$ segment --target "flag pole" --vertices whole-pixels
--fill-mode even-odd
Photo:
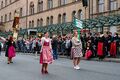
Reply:
[[[79,22],[76,21],[76,19],[79,20],[74,16],[73,24],[76,26],[78,34],[78,38],[80,41],[80,35],[81,29],[81,25],[78,25]]]

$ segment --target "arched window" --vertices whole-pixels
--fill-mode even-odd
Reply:
[[[43,19],[41,17],[40,22],[40,26],[43,26]]]
[[[10,5],[11,4],[11,0],[9,0]]]
[[[7,6],[7,0],[5,0],[5,6]]]
[[[38,12],[43,11],[43,1],[42,0],[38,0],[38,11],[37,9]]]
[[[48,16],[46,20],[46,25],[50,25],[49,18]]]
[[[37,27],[40,26],[40,21],[41,20],[37,19]]]
[[[47,6],[49,10],[50,9],[53,8],[53,0],[48,0]]]
[[[32,29],[34,26],[34,20],[32,20]]]
[[[51,16],[50,19],[50,24],[53,24],[53,16]]]
[[[9,14],[9,20],[11,20],[11,11]]]
[[[61,24],[61,14],[59,14],[58,17],[58,23]]]
[[[30,10],[29,11],[30,15],[34,14],[34,3],[32,1],[30,4],[30,9],[29,7]]]
[[[1,16],[1,22],[3,22],[3,16]]]
[[[7,20],[7,14],[5,14],[5,23]]]
[[[62,19],[62,23],[65,23],[66,21],[66,13],[63,13]]]
[[[109,0],[110,5],[109,3],[110,6],[110,10],[116,10],[118,6],[117,4],[117,0]]]
[[[62,2],[62,0],[58,0],[58,6],[61,6]]]
[[[30,20],[29,23],[29,28],[31,28],[32,24]]]
[[[72,22],[74,19],[75,16],[76,18],[76,11],[73,11],[72,14]]]
[[[24,9],[20,8],[20,17],[22,17],[23,10]]]
[[[14,14],[14,16],[17,11],[15,9]]]
[[[104,12],[104,6],[105,8],[104,4],[104,1],[106,0],[98,0],[98,12]]]
[[[3,0],[1,3],[1,8],[3,8]]]
[[[78,19],[81,20],[82,18],[82,10],[79,10],[78,13]]]

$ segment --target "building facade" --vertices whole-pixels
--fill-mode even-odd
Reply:
[[[116,15],[120,15],[120,0],[89,0],[90,2],[90,18],[95,18],[101,16],[109,16]],[[120,24],[118,25],[111,25],[107,26],[109,25],[103,27],[103,31],[105,32],[108,31],[113,32],[111,33],[118,32],[120,35]],[[101,31],[101,28],[96,28],[95,30],[99,32]]]
[[[83,7],[83,0],[0,0],[0,30],[3,31],[12,31],[12,28],[14,16],[16,12],[19,13],[20,18],[19,27],[22,29],[36,28],[37,27],[48,26],[54,24],[59,24],[68,22],[72,22],[73,18],[73,16],[75,16],[79,19],[93,19],[100,16],[105,16],[116,15],[120,15],[120,0],[88,0],[88,6],[85,10],[85,7]],[[110,25],[104,26],[103,24],[101,29],[101,27],[96,27],[95,25],[95,28],[90,30],[99,32],[104,31],[102,32],[111,31],[112,33],[116,32],[119,32],[120,34],[120,25]],[[90,25],[92,24],[90,23],[89,23]]]
[[[58,24],[68,22],[72,22],[73,18],[73,16],[75,16],[79,19],[82,19],[89,18],[89,9],[87,6],[86,11],[82,4],[82,0],[0,0],[0,22],[4,25],[1,25],[1,29],[5,31],[11,31],[12,29],[13,22],[14,16],[16,12],[19,13],[20,18],[19,27],[22,29],[34,28],[36,27],[45,26],[53,24]],[[87,14],[84,14],[85,13]]]

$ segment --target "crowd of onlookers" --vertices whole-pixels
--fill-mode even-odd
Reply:
[[[103,59],[105,57],[119,57],[120,55],[120,36],[116,33],[112,34],[111,32],[107,32],[103,34],[101,33],[86,33],[88,34],[82,33],[81,32],[80,37],[82,44],[83,56],[87,56],[85,55],[88,50],[92,51],[91,52],[91,55],[90,53],[89,58],[96,57],[98,57],[98,53],[97,55],[98,49],[98,43],[101,42],[103,43],[103,57],[102,55]],[[55,35],[54,34],[51,38],[52,43],[53,55],[54,59],[57,59],[58,57],[58,55],[65,55],[71,58],[72,58],[71,47],[72,49],[72,43],[71,38],[72,40],[72,34],[66,34],[65,36],[65,34],[61,36]],[[36,51],[39,55],[40,54],[41,44],[41,37],[33,38],[23,39],[25,38],[20,37],[16,42],[16,51],[24,53],[33,53],[33,55]],[[4,51],[5,49],[5,43],[4,45]],[[114,52],[114,56],[113,54]]]

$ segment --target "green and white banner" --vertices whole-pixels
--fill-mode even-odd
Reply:
[[[74,17],[74,21],[73,22],[75,26],[81,29],[83,28],[83,22],[80,20]]]
[[[79,29],[77,30],[78,32],[78,39],[80,39],[80,32],[82,28],[83,30],[83,22],[75,17],[74,18],[73,22],[74,26],[75,26]]]

